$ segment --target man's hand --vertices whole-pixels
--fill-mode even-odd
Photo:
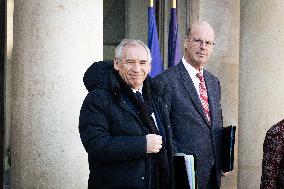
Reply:
[[[221,176],[225,177],[228,176],[231,171],[229,172],[223,172],[222,170],[221,175]]]
[[[158,153],[162,147],[162,136],[154,134],[148,134],[147,136],[146,134],[147,148],[147,153]]]

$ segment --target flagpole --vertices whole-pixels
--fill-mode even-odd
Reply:
[[[176,8],[176,0],[172,0],[172,8]]]
[[[149,3],[150,5],[148,6],[153,7],[153,0],[150,0]]]

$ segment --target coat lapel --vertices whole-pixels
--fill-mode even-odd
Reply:
[[[129,112],[137,121],[142,126],[143,124],[137,113],[136,107],[133,105],[127,97],[123,96],[119,101],[119,103],[122,109],[125,111]]]
[[[179,69],[182,81],[183,84],[188,93],[188,94],[197,110],[207,124],[209,127],[210,125],[210,124],[207,119],[201,104],[201,102],[199,98],[198,94],[195,88],[192,80],[190,76],[187,71],[182,62],[180,62],[178,66],[179,66]]]
[[[216,113],[217,109],[215,108],[218,106],[218,102],[216,97],[218,96],[216,89],[219,87],[217,85],[216,87],[216,82],[212,76],[205,70],[204,71],[204,76],[207,90],[209,101],[209,103],[211,123],[214,123],[215,118],[214,115],[218,115]],[[212,125],[213,127],[213,124]]]

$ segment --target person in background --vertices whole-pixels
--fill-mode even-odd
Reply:
[[[219,79],[204,68],[208,61],[213,51],[215,42],[215,34],[213,28],[206,22],[199,21],[190,26],[187,31],[184,42],[184,56],[176,66],[170,68],[159,75],[155,79],[166,84],[168,87],[169,98],[167,99],[167,103],[169,110],[171,127],[172,125],[174,153],[196,154],[197,184],[199,189],[211,189],[220,188],[221,184],[221,161],[223,150],[223,138],[222,132],[223,124],[222,111],[220,102],[221,98],[221,89]]]
[[[263,146],[263,151],[262,172],[260,188],[263,189],[283,189],[284,187],[284,120],[280,121],[280,122],[273,126],[267,131]]]
[[[90,172],[88,184],[88,189],[166,189],[171,188],[171,159],[172,155],[171,142],[171,129],[166,107],[164,103],[166,87],[159,83],[155,83],[148,75],[151,68],[151,57],[149,48],[140,40],[129,39],[125,39],[115,48],[115,57],[113,62],[104,62],[94,63],[86,72],[84,78],[84,83],[89,92],[83,103],[80,113],[79,124],[79,130],[82,143],[88,155],[89,166]]]

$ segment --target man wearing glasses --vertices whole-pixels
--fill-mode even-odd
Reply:
[[[222,144],[222,128],[223,126],[221,104],[220,105],[221,95],[220,81],[204,68],[209,58],[213,51],[215,35],[213,28],[207,22],[197,22],[188,28],[185,38],[184,45],[184,56],[178,65],[167,70],[155,78],[168,84],[170,97],[167,101],[173,133],[173,137],[174,153],[194,154],[196,158],[197,180],[199,189],[211,189],[220,188],[221,182],[221,170]]]
[[[151,68],[151,55],[149,49],[141,40],[125,39],[115,48],[115,57],[114,62],[104,62],[94,63],[86,72],[84,78],[84,83],[89,92],[83,103],[80,114],[79,125],[80,136],[83,144],[88,154],[89,166],[90,172],[88,186],[89,189],[171,189],[170,171],[171,143],[171,132],[165,101],[166,88],[157,82],[156,85],[148,75]]]

